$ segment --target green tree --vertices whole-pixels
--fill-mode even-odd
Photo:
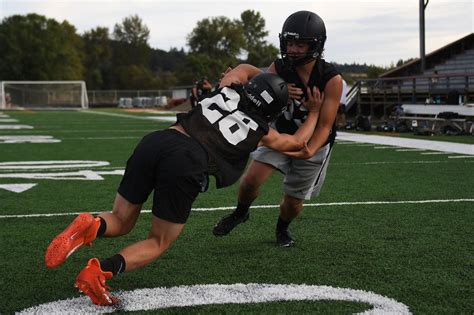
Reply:
[[[376,78],[383,73],[387,71],[385,70],[387,69],[373,65],[369,65],[367,71],[367,77],[370,78]]]
[[[136,14],[123,19],[121,24],[116,24],[114,27],[113,37],[115,41],[113,45],[114,64],[118,66],[125,65],[138,65],[147,66],[149,65],[151,49],[148,44],[148,41],[150,32],[148,28]]]
[[[232,64],[236,62],[238,57],[241,53],[242,49],[245,45],[245,39],[243,35],[242,29],[239,24],[225,17],[222,16],[218,17],[202,19],[188,36],[187,41],[191,53],[205,54],[211,58],[215,59],[224,64]]]
[[[260,13],[252,10],[247,10],[241,13],[241,21],[238,22],[243,29],[243,33],[245,40],[245,48],[248,50],[252,50],[252,49],[266,44],[264,38],[268,35],[268,31],[265,30],[265,21],[263,17],[261,17]]]
[[[207,76],[211,82],[215,82],[219,79],[221,74],[227,67],[233,65],[227,63],[226,59],[213,58],[207,54],[203,53],[191,53],[187,55],[186,64],[186,69],[180,77],[180,81],[184,81],[190,84],[199,78],[203,76]]]
[[[108,29],[104,27],[98,27],[84,33],[83,37],[84,45],[84,64],[86,71],[86,83],[89,89],[103,89],[108,88],[107,79],[111,66],[111,57],[112,53],[111,49]]]
[[[254,65],[258,67],[268,67],[277,57],[279,53],[279,49],[273,45],[269,44],[254,48],[248,52],[247,60],[246,62],[250,64]]]
[[[190,83],[186,80],[182,80],[182,74],[186,74],[188,70],[185,68],[186,58],[187,55],[182,47],[180,50],[175,48],[171,48],[168,52],[158,49],[151,49],[150,67],[151,71],[160,78],[160,87],[167,89],[174,86],[179,85],[186,85]]]
[[[252,10],[247,10],[241,13],[241,21],[238,22],[242,29],[245,40],[245,49],[247,52],[247,61],[245,62],[261,67],[270,65],[276,58],[279,52],[278,48],[271,44],[268,44],[265,39],[268,35],[268,31],[265,30],[265,20],[259,13]]]
[[[29,14],[25,16],[15,15],[3,19],[0,25],[0,77],[5,80],[82,80],[84,76],[84,70],[82,62],[82,39],[76,32],[76,28],[66,21],[60,22],[35,14]]]
[[[124,65],[126,66],[121,66],[116,69],[116,89],[133,90],[138,90],[159,89],[161,83],[159,79],[147,68],[143,66],[139,65]]]
[[[143,22],[140,17],[136,15],[132,15],[123,19],[121,24],[116,24],[114,27],[114,38],[119,41],[127,43],[133,45],[138,45],[147,44],[148,42],[150,32],[147,26]]]

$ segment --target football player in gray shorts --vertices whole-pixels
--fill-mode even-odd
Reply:
[[[283,182],[283,189],[284,193],[302,200],[309,200],[318,196],[324,182],[328,163],[329,162],[332,144],[329,143],[316,152],[316,154],[307,159],[295,159],[264,146],[260,147],[251,154],[252,159],[272,166],[276,169],[285,174]]]
[[[288,231],[289,224],[299,215],[303,206],[303,201],[316,197],[319,193],[324,182],[325,176],[336,134],[335,122],[342,92],[342,78],[339,72],[329,63],[322,59],[322,54],[326,37],[326,29],[323,21],[317,14],[307,11],[299,11],[289,16],[284,23],[280,37],[280,45],[281,59],[276,59],[270,66],[267,72],[278,73],[288,84],[291,101],[286,111],[274,122],[274,127],[280,132],[293,134],[306,118],[307,112],[302,105],[310,90],[316,87],[323,92],[324,99],[319,113],[318,122],[310,141],[306,152],[292,153],[279,153],[265,147],[259,147],[252,155],[253,160],[242,177],[239,189],[238,202],[236,209],[230,214],[223,217],[216,225],[213,230],[214,235],[219,236],[227,235],[239,224],[245,222],[249,217],[249,207],[258,196],[260,187],[276,169],[285,174],[283,185],[285,190],[276,227],[276,237],[277,245],[284,247],[293,247],[295,243]]]

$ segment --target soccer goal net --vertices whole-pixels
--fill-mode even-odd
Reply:
[[[85,81],[2,81],[0,93],[0,109],[18,108],[53,109],[83,109],[88,108],[88,100]]]

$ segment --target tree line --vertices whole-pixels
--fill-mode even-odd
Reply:
[[[84,80],[90,90],[127,89],[164,89],[176,86],[187,86],[203,75],[216,80],[224,69],[242,62],[262,67],[268,66],[278,55],[279,49],[265,40],[269,33],[265,28],[265,21],[258,11],[247,10],[241,13],[240,18],[232,20],[224,16],[206,18],[199,21],[187,37],[188,53],[184,49],[172,48],[168,51],[151,48],[149,44],[150,31],[139,16],[133,15],[125,18],[110,30],[106,27],[97,27],[81,34],[67,21],[60,22],[38,14],[16,15],[4,18],[0,24],[0,80]],[[354,72],[366,72],[375,66],[353,65],[341,65],[340,72],[346,66]],[[379,68],[372,72],[379,73],[387,70]]]

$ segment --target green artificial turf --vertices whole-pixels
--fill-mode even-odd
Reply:
[[[183,232],[172,248],[156,261],[142,269],[120,275],[107,282],[113,290],[130,291],[139,288],[172,287],[180,285],[252,283],[320,285],[368,291],[391,298],[406,305],[413,314],[472,314],[474,310],[474,175],[474,159],[453,159],[447,155],[423,155],[419,152],[400,152],[393,149],[378,149],[349,143],[335,145],[325,184],[319,197],[308,201],[301,214],[289,227],[297,242],[296,247],[284,249],[275,246],[274,232],[282,193],[281,174],[275,173],[263,187],[254,206],[267,205],[271,207],[251,209],[250,219],[226,237],[215,238],[212,233],[213,224],[232,210],[193,211]],[[0,178],[0,184],[37,183],[34,187],[19,194],[0,188],[0,253],[2,264],[0,271],[0,314],[10,314],[39,304],[80,296],[73,286],[74,279],[90,257],[107,258],[127,245],[147,237],[152,215],[148,212],[142,213],[133,232],[121,238],[98,238],[92,247],[81,248],[57,269],[47,270],[44,264],[44,253],[49,243],[75,217],[72,213],[84,211],[110,211],[121,176],[104,174],[102,180]],[[46,170],[0,170],[0,174],[77,172],[82,170],[107,171],[123,169],[127,159],[140,139],[153,130],[167,127],[171,123],[77,112],[16,112],[5,112],[20,123],[34,126],[33,130],[0,130],[0,135],[50,135],[62,142],[49,144],[0,144],[0,162],[79,160],[106,161],[111,165],[101,167]],[[324,300],[320,301],[294,301],[251,304],[208,305],[159,310],[164,314],[290,314],[297,313],[342,314],[362,312],[371,308],[368,304],[344,301]],[[216,190],[212,179],[210,190],[197,198],[193,208],[234,207],[239,183],[225,189]],[[7,216],[38,214],[38,217],[9,217]],[[135,312],[142,315],[159,312],[155,310]],[[143,209],[151,209],[150,199]],[[142,117],[146,114],[126,112]],[[100,112],[125,113],[116,110]]]

